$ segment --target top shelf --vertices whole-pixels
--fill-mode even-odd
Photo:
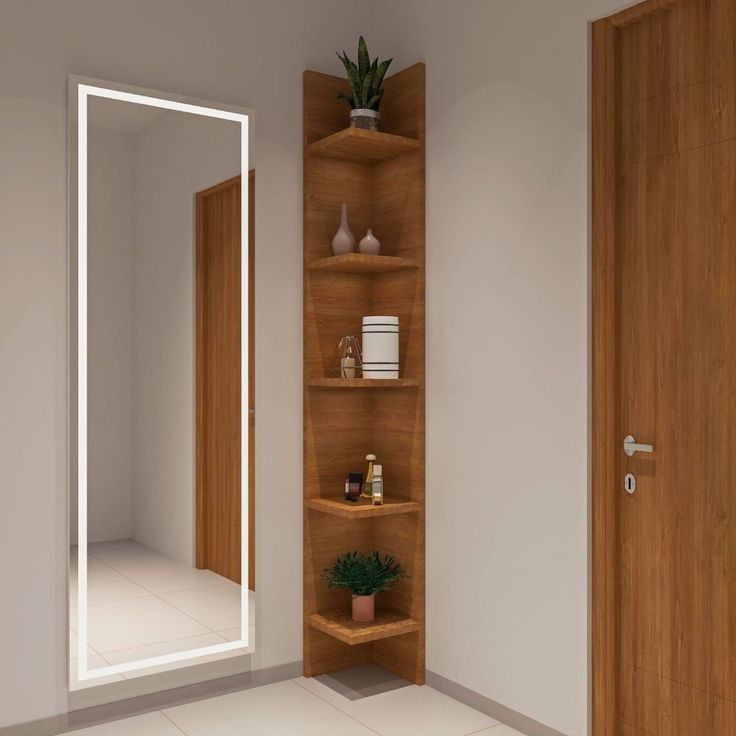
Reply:
[[[419,149],[421,141],[412,138],[374,131],[356,128],[346,128],[332,135],[307,145],[307,153],[323,157],[367,163],[373,163],[393,158]]]

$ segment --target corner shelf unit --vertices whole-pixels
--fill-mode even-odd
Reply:
[[[425,66],[418,63],[384,80],[381,132],[347,128],[348,108],[335,94],[349,91],[345,79],[308,70],[304,75],[304,674],[311,677],[371,661],[415,683],[425,682]],[[341,553],[354,549],[392,554],[408,573],[395,587],[376,596],[376,619],[370,623],[354,623],[350,617],[350,593],[326,587],[321,574]],[[399,316],[399,380],[334,378],[333,363],[340,337],[361,334],[362,316],[375,314]],[[342,498],[346,473],[365,470],[365,454],[374,452],[385,471],[385,504],[376,507],[364,500],[354,504]],[[348,254],[332,257],[329,246],[339,223],[341,202],[347,204],[349,226],[358,240],[370,226],[381,243],[381,255]]]

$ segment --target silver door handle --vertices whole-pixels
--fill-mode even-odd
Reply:
[[[643,452],[650,453],[654,452],[654,446],[650,444],[635,443],[635,438],[631,435],[627,435],[624,440],[624,451],[627,456],[632,456],[637,452]]]

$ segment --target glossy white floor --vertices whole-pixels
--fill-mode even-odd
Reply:
[[[208,699],[68,733],[83,736],[218,736],[469,736],[521,736],[519,732],[484,715],[427,686],[421,687],[412,685],[356,700],[350,700],[314,679],[299,678]]]
[[[91,669],[240,639],[240,586],[208,570],[198,570],[171,559],[133,540],[89,544],[88,565],[88,665]],[[77,598],[76,551],[73,547],[71,556],[70,605],[70,662],[71,688],[75,689],[148,674],[181,665],[158,666],[78,683],[76,677],[77,635]],[[254,639],[254,595],[250,592],[250,648],[229,653],[197,658],[193,663],[230,656],[237,656],[251,650]]]

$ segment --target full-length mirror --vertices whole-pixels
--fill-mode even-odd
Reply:
[[[76,201],[72,203],[72,324],[71,409],[74,416],[70,524],[70,680],[75,688],[252,651],[254,642],[253,518],[252,447],[254,424],[252,326],[252,233],[254,174],[249,169],[249,111],[73,79],[70,134]]]

